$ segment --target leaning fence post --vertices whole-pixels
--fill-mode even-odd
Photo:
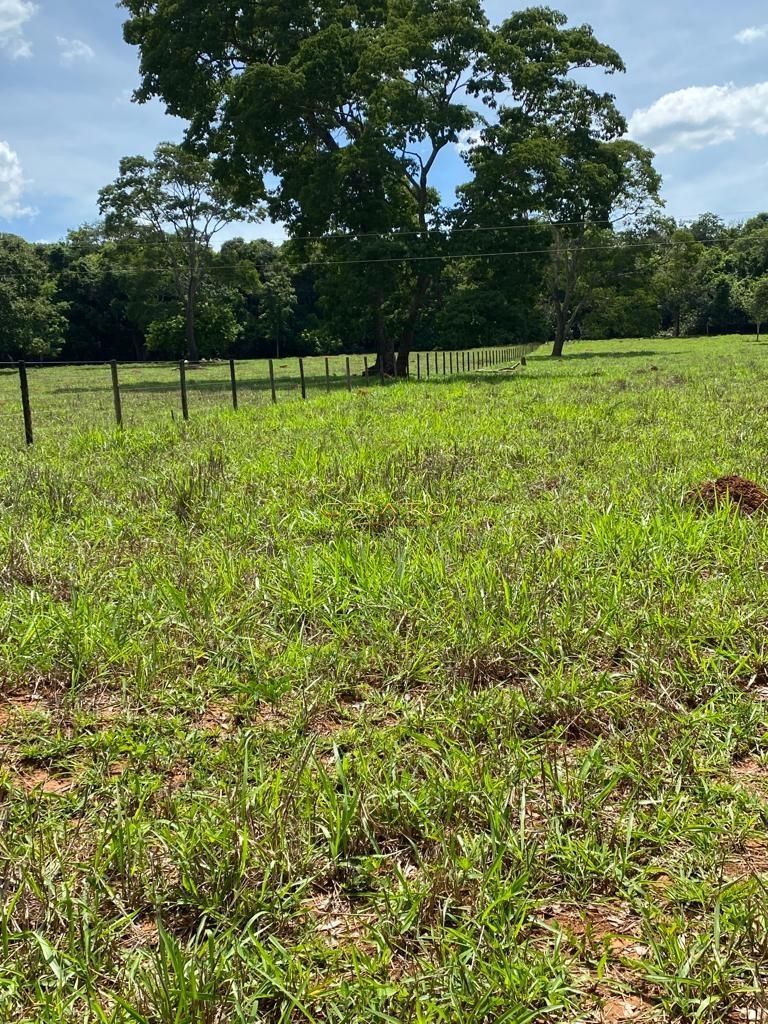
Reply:
[[[115,416],[117,425],[119,429],[123,429],[123,422],[121,396],[119,384],[118,369],[117,361],[113,359],[110,364],[111,368],[111,374]]]
[[[299,358],[299,367],[301,387],[301,391],[302,399],[306,400],[307,396],[305,375],[303,358]]]
[[[230,370],[231,388],[233,408],[236,412],[238,409],[238,395],[236,375],[235,360],[230,358]]]
[[[25,438],[27,446],[31,446],[34,440],[33,433],[31,408],[28,383],[26,365],[22,360],[18,365],[19,378],[24,422]]]
[[[187,388],[186,377],[186,364],[184,359],[181,359],[179,364],[180,382],[181,399],[183,419],[187,422],[189,419],[189,414]]]
[[[331,387],[330,367],[329,362],[329,357],[326,355],[325,360],[326,391],[330,393]]]
[[[368,363],[367,356],[364,356],[364,376],[366,379],[366,384],[368,380]]]
[[[275,379],[273,359],[269,359],[269,375],[271,390],[271,397],[273,405],[277,403],[277,397]]]
[[[347,389],[351,394],[352,388],[351,374],[350,363],[350,358],[348,355],[346,358],[346,373],[347,385]]]

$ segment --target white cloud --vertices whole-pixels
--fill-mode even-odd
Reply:
[[[629,133],[636,140],[647,143],[661,153],[682,149],[700,149],[734,140],[739,134],[768,135],[768,81],[745,87],[738,87],[732,83],[720,86],[692,87],[666,94],[649,107],[635,111],[630,120]]]
[[[28,0],[0,0],[0,51],[5,51],[13,58],[26,58],[32,56],[32,49],[31,45],[24,35],[24,25],[33,17],[37,9],[36,5]]]
[[[27,207],[22,206],[21,200],[27,183],[24,177],[21,165],[17,155],[6,142],[0,141],[0,219],[10,219],[30,215],[35,211]]]
[[[57,43],[61,51],[61,63],[66,66],[71,66],[74,64],[92,60],[95,56],[95,51],[90,45],[79,39],[70,39],[59,36],[57,39]]]
[[[748,45],[758,42],[768,37],[768,24],[761,26],[754,26],[746,28],[735,35],[735,40],[741,44]]]
[[[459,131],[458,140],[454,145],[459,154],[464,155],[470,152],[482,143],[482,131],[476,128]]]

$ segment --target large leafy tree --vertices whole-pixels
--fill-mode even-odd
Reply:
[[[491,28],[479,0],[223,0],[202,6],[197,0],[121,0],[130,13],[124,36],[141,49],[140,101],[161,96],[171,113],[189,120],[189,142],[217,157],[217,170],[245,202],[260,196],[267,181],[270,214],[286,222],[294,237],[331,233],[351,236],[342,255],[351,286],[365,296],[380,357],[388,371],[404,370],[438,262],[422,258],[431,252],[425,229],[436,221],[441,199],[433,183],[441,154],[471,131],[509,108],[548,118],[559,110],[565,97],[595,95],[569,76],[574,69],[601,66],[610,72],[623,68],[618,54],[597,41],[589,27],[567,28],[565,17],[544,7],[516,13],[496,30]],[[387,315],[387,298],[398,294],[397,315]],[[393,239],[370,237],[393,232],[416,232]]]
[[[45,256],[38,248],[15,235],[0,234],[0,360],[55,358],[61,349],[64,339],[66,305],[56,299],[56,278],[51,274]]]
[[[196,306],[205,280],[213,239],[225,227],[232,222],[254,216],[235,202],[214,176],[211,162],[173,144],[166,143],[159,146],[151,160],[141,156],[129,157],[121,160],[119,179],[99,192],[99,205],[109,232],[118,237],[138,239],[157,264],[171,274],[183,309],[185,348],[189,358],[196,362],[199,355],[195,327]]]
[[[746,281],[740,282],[736,289],[737,299],[749,318],[756,328],[756,341],[760,340],[762,325],[768,321],[768,274],[757,278]]]
[[[242,331],[238,348],[245,353],[280,358],[293,339],[294,321],[297,303],[297,296],[292,269],[284,254],[273,244],[265,240],[246,241],[240,237],[224,243],[212,269],[235,295],[235,307],[242,326]]]
[[[468,161],[475,174],[463,192],[476,205],[478,193],[510,217],[523,215],[548,228],[550,238],[547,289],[555,320],[554,356],[561,356],[565,341],[608,271],[605,254],[616,244],[615,225],[632,220],[658,204],[661,181],[648,150],[622,137],[627,128],[610,95],[597,93],[565,81],[546,107],[538,108],[526,104],[502,109],[498,121],[483,132],[480,144],[469,152]]]
[[[661,241],[659,251],[655,258],[656,267],[654,281],[663,315],[671,323],[674,336],[680,337],[684,317],[698,308],[703,303],[702,293],[706,283],[702,275],[706,255],[706,245],[696,239],[689,229],[675,227],[668,239]]]

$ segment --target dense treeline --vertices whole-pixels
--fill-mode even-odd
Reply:
[[[0,235],[0,356],[5,359],[59,357],[64,360],[177,358],[184,350],[183,313],[170,271],[156,265],[152,249],[131,240],[112,240],[97,226],[78,229],[57,244],[32,244],[12,235]],[[731,227],[709,213],[687,227],[657,217],[628,231],[595,231],[587,265],[580,268],[581,305],[569,329],[570,336],[596,338],[647,336],[662,332],[698,335],[753,331],[768,314],[768,213]],[[346,265],[333,262],[341,245],[332,240],[315,244],[316,261],[298,261],[291,242],[278,247],[267,242],[234,239],[209,254],[206,281],[197,306],[197,331],[201,357],[233,355],[247,358],[375,349],[375,325],[364,296],[351,285]],[[520,230],[447,233],[428,237],[425,246],[444,256],[431,284],[415,345],[420,348],[457,348],[469,345],[542,340],[553,337],[555,313],[549,292],[550,257],[547,225],[519,225]],[[388,316],[396,320],[402,296],[388,294]],[[516,255],[483,255],[514,251]]]
[[[139,103],[156,97],[189,126],[183,146],[161,144],[152,157],[126,156],[117,179],[99,192],[100,224],[81,228],[56,245],[32,245],[0,235],[0,357],[59,356],[66,359],[204,357],[371,351],[388,374],[406,366],[410,350],[552,339],[556,356],[569,338],[744,331],[768,317],[768,214],[731,227],[709,213],[687,227],[664,217],[652,152],[626,138],[627,124],[612,95],[585,83],[626,70],[620,56],[584,25],[571,27],[563,14],[542,6],[514,12],[499,25],[490,25],[480,0],[281,0],[224,0],[202,11],[198,0],[119,0],[128,13],[124,36],[140,53]],[[264,241],[214,243],[224,226],[268,217],[285,224],[289,240],[278,248]],[[438,168],[449,151],[460,153],[466,166],[464,185],[441,192]]]

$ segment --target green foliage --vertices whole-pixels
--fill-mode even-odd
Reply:
[[[654,284],[662,307],[672,318],[675,336],[680,336],[682,317],[694,308],[701,291],[701,279],[700,274],[706,250],[704,244],[696,239],[691,231],[678,227],[664,242],[656,261]]]
[[[156,264],[170,275],[184,309],[184,350],[195,361],[201,352],[196,330],[197,304],[206,276],[213,238],[232,221],[257,218],[235,202],[215,177],[213,164],[180,146],[164,143],[157,147],[152,160],[139,156],[123,158],[119,177],[115,183],[102,189],[99,195],[99,208],[104,217],[107,232],[117,238],[138,241]],[[229,339],[221,338],[221,345],[226,345]]]
[[[756,327],[759,338],[761,326],[768,320],[768,273],[758,278],[739,282],[737,286],[737,297],[740,304]]]
[[[231,308],[219,302],[205,301],[198,304],[196,311],[196,334],[199,356],[206,359],[229,356],[239,336],[241,329]],[[186,355],[186,326],[185,319],[181,314],[152,322],[146,331],[146,342],[147,352],[154,358],[169,358],[178,359]]]
[[[65,319],[66,305],[57,300],[55,282],[49,275],[45,259],[36,248],[19,237],[0,233],[0,360],[25,359],[49,359],[55,357],[62,347],[66,323]]]

